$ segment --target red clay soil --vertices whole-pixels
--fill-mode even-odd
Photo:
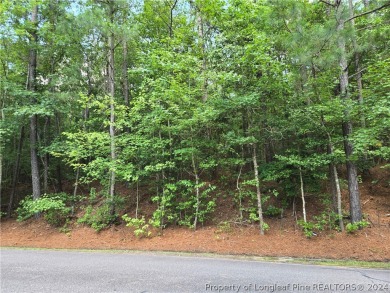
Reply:
[[[232,223],[228,226],[217,225],[221,221],[227,221],[223,217],[232,213],[228,209],[217,211],[215,224],[199,228],[196,232],[186,228],[176,227],[165,229],[161,235],[154,230],[152,237],[139,239],[135,237],[132,230],[123,224],[109,228],[98,233],[91,228],[76,224],[71,225],[69,233],[63,233],[47,224],[44,220],[32,220],[21,223],[11,220],[1,221],[0,245],[4,247],[25,247],[87,249],[106,249],[176,251],[228,254],[285,257],[340,259],[348,259],[390,262],[390,189],[388,185],[389,173],[376,169],[371,172],[371,178],[362,179],[370,183],[361,185],[361,199],[363,211],[371,226],[353,234],[328,231],[319,233],[318,236],[307,239],[297,225],[292,213],[286,211],[284,219],[265,219],[271,229],[263,236],[259,235],[257,226],[243,226]],[[307,202],[308,214],[315,214],[316,208],[308,196]],[[343,205],[347,211],[348,195],[344,190],[343,195]],[[302,217],[297,210],[298,218]]]

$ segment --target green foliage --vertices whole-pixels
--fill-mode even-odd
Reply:
[[[266,223],[264,221],[263,225],[262,229],[263,227],[263,231],[268,231],[270,228],[270,226]]]
[[[114,171],[117,183],[132,186],[135,182],[154,191],[147,195],[157,205],[152,224],[161,228],[171,224],[194,226],[195,218],[203,224],[217,206],[212,194],[215,187],[206,182],[214,182],[218,178],[228,178],[225,188],[230,188],[231,178],[237,178],[237,194],[224,193],[226,198],[232,196],[245,220],[258,221],[257,201],[252,163],[253,146],[257,147],[261,182],[268,181],[278,185],[278,199],[286,209],[299,192],[301,174],[307,193],[317,193],[327,178],[329,163],[340,165],[346,162],[342,124],[348,118],[354,127],[350,138],[355,153],[349,158],[364,170],[380,162],[388,165],[390,158],[390,95],[389,15],[380,11],[355,19],[355,28],[349,23],[340,33],[335,22],[335,13],[348,10],[348,0],[340,4],[345,6],[337,10],[319,1],[243,1],[235,0],[179,1],[175,7],[171,7],[172,1],[84,1],[63,0],[53,5],[52,1],[2,1],[0,61],[2,72],[0,76],[0,147],[3,170],[1,190],[12,188],[13,174],[30,174],[29,150],[25,147],[18,153],[16,144],[27,145],[29,117],[36,114],[39,139],[36,145],[40,158],[51,157],[46,171],[50,187],[64,179],[72,181],[78,176],[78,184],[99,184],[106,192],[110,183],[110,173]],[[97,207],[107,196],[91,191],[89,205],[81,221],[99,230],[107,226],[113,220],[109,214],[109,202]],[[339,38],[345,38],[350,100],[339,99],[339,61],[340,57]],[[107,87],[107,39],[112,32],[115,40],[115,84],[114,97],[105,95]],[[55,199],[48,200],[44,195],[39,209],[53,223],[66,216],[65,210],[74,199],[64,200],[65,208]],[[26,90],[28,59],[31,49],[37,49],[37,76],[32,90]],[[307,230],[331,228],[334,218],[321,213]],[[37,33],[39,40],[33,47],[32,36],[34,25],[29,19],[33,4],[39,5]],[[358,68],[355,61],[355,50],[360,57],[360,69],[363,73],[363,104],[358,103],[359,89],[356,82]],[[110,124],[110,103],[114,106],[115,148],[108,132]],[[277,216],[282,211],[277,207],[269,206],[263,211],[266,216]],[[265,190],[262,203],[276,195]],[[354,5],[355,15],[362,13],[363,5]],[[31,216],[31,212],[21,212],[21,218]],[[342,188],[347,188],[344,178],[340,178]],[[116,156],[115,161],[110,156],[114,148]]]
[[[32,217],[32,216],[42,214],[47,222],[52,225],[58,227],[64,224],[69,216],[70,216],[71,208],[66,206],[66,202],[69,201],[69,196],[65,193],[59,193],[55,194],[44,194],[41,198],[34,200],[31,195],[27,197],[20,202],[20,205],[17,210],[18,217],[17,218],[18,221],[24,221]]]
[[[157,196],[152,199],[159,204],[153,215],[152,222],[154,226],[163,228],[168,224],[176,224],[191,227],[193,226],[197,204],[196,192],[195,190],[196,186],[192,181],[186,180],[180,180],[174,184],[170,183],[166,184],[162,196]],[[214,200],[210,198],[210,193],[216,188],[211,185],[206,186],[206,183],[200,183],[198,187],[200,190],[200,204],[198,210],[198,222],[202,224],[213,211],[216,205]]]
[[[276,217],[281,216],[282,210],[281,208],[276,207],[272,205],[269,205],[264,212],[264,215],[271,217]]]
[[[259,221],[258,209],[257,200],[257,195],[254,189],[256,184],[255,180],[244,180],[241,185],[242,185],[239,193],[235,194],[235,202],[239,204],[241,201],[241,205],[240,207],[243,217],[242,221],[250,220],[248,221],[253,222]],[[273,189],[274,190],[267,190],[267,192],[262,192],[262,196],[261,198],[263,208],[268,201],[272,198],[276,198],[279,194],[277,190]],[[269,204],[268,208],[263,211],[263,214],[271,217],[281,215],[281,209],[275,207]]]
[[[333,230],[340,231],[340,229],[338,225],[339,220],[339,216],[335,212],[327,210],[318,215],[313,217],[313,221],[309,221],[305,223],[303,220],[298,220],[298,225],[302,228],[304,233],[307,238],[310,238],[320,231],[328,230],[331,231]]]
[[[303,230],[304,234],[307,238],[310,238],[314,236],[315,235],[315,231],[318,227],[315,223],[308,221],[309,222],[305,222],[302,220],[298,220],[298,225],[301,226],[302,230]]]
[[[311,221],[307,221],[306,223],[302,220],[298,220],[298,225],[302,228],[304,233],[307,238],[310,238],[320,231],[340,231],[339,222],[339,215],[333,211],[332,206],[332,202],[330,197],[327,193],[320,196],[323,207],[323,211],[318,215],[313,216]]]
[[[146,224],[145,218],[143,216],[141,219],[129,217],[126,213],[122,217],[122,219],[126,222],[126,226],[129,227],[134,228],[134,235],[138,238],[149,237],[153,234],[150,230],[149,224]]]
[[[369,222],[368,222],[364,220],[362,221],[361,221],[353,223],[348,223],[345,228],[347,232],[347,233],[352,234],[356,232],[358,230],[360,230],[368,226],[369,226]]]
[[[77,220],[78,224],[84,224],[88,225],[98,232],[106,228],[114,222],[118,218],[117,214],[112,215],[112,206],[111,202],[105,201],[101,206],[95,206],[89,205],[85,208],[84,215]]]

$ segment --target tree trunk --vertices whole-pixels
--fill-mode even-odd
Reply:
[[[198,36],[198,40],[200,47],[202,59],[202,73],[201,73],[203,77],[202,86],[202,102],[206,102],[208,98],[207,85],[207,78],[206,74],[207,70],[206,49],[206,46],[204,32],[204,23],[201,12],[199,8],[193,0],[190,0],[190,4],[195,12],[196,23]]]
[[[305,197],[304,188],[302,173],[301,167],[299,167],[300,186],[301,194],[302,204],[302,208],[303,218],[305,223],[307,222],[306,209]]]
[[[242,171],[243,165],[241,165],[240,168],[239,173],[237,177],[236,184],[236,188],[238,192],[239,202],[239,216],[241,222],[243,218],[242,198],[242,192],[240,186],[240,179]]]
[[[342,208],[341,193],[338,175],[337,171],[336,166],[335,164],[332,164],[333,170],[333,176],[334,184],[336,188],[337,200],[337,211],[339,222],[339,226],[341,231],[344,231],[344,225],[342,212]]]
[[[11,191],[7,213],[7,217],[10,217],[12,212],[14,201],[16,190],[16,185],[18,181],[19,170],[20,168],[21,153],[24,140],[24,132],[25,127],[23,126],[22,126],[20,131],[20,135],[17,150],[17,154],[16,161],[14,166],[12,182],[11,189]]]
[[[137,179],[136,186],[136,203],[135,218],[138,219],[139,203],[140,198],[139,195],[139,179]]]
[[[364,113],[362,109],[363,103],[363,94],[362,75],[360,63],[360,55],[358,50],[358,46],[355,31],[352,36],[352,41],[354,52],[355,63],[356,71],[356,77],[358,93],[358,100],[360,107],[361,126],[364,128],[366,126]],[[352,0],[349,0],[349,16],[350,18],[354,17],[353,5]],[[351,21],[351,25],[354,30],[355,28],[355,22],[353,18]]]
[[[346,162],[348,181],[348,185],[350,200],[350,211],[352,223],[358,222],[362,220],[362,215],[360,203],[360,195],[358,185],[357,168],[352,158],[353,152],[353,144],[350,138],[352,131],[352,123],[350,120],[350,112],[348,104],[349,97],[348,86],[349,86],[347,65],[345,40],[343,35],[345,18],[341,7],[337,7],[336,13],[337,21],[337,32],[339,33],[338,40],[338,46],[340,53],[339,61],[340,73],[339,80],[340,78],[340,95],[343,100],[345,105],[344,116],[344,121],[342,127],[344,139],[344,147],[346,158]],[[343,5],[341,0],[336,0],[336,4]]]
[[[128,107],[130,106],[130,96],[129,87],[128,68],[128,60],[127,55],[128,53],[127,42],[126,38],[124,38],[123,43],[123,55],[122,74],[122,78],[123,94],[125,106]]]
[[[79,176],[80,166],[78,166],[77,169],[76,174],[74,187],[73,194],[73,198],[72,202],[71,211],[72,217],[74,214],[74,202],[76,198],[78,189],[79,180]]]
[[[360,194],[359,190],[358,181],[357,168],[355,164],[351,159],[353,152],[353,145],[349,138],[352,132],[352,126],[351,122],[344,122],[343,125],[344,147],[347,161],[346,162],[348,182],[348,187],[350,199],[350,208],[351,222],[353,223],[358,222],[362,220],[362,214],[360,200]]]
[[[110,177],[110,183],[109,194],[111,201],[112,199],[111,214],[114,215],[115,213],[115,206],[114,202],[115,190],[115,181],[116,177],[115,168],[116,155],[115,144],[115,102],[114,104],[115,86],[114,80],[115,76],[114,67],[114,52],[115,48],[114,39],[114,34],[115,33],[111,32],[108,39],[109,47],[109,53],[108,60],[109,58],[108,67],[108,84],[110,100],[110,124],[109,128],[110,142],[111,164]],[[111,24],[113,24],[114,18],[114,11],[113,4],[114,3],[110,2],[110,16]]]
[[[198,34],[200,43],[201,43],[202,64],[202,74],[203,78],[202,87],[202,94],[203,92],[202,98],[203,102],[206,102],[208,98],[207,85],[207,75],[206,77],[207,72],[207,68],[206,51],[205,39],[204,34],[204,25],[202,17],[199,11],[198,10],[197,18]]]
[[[338,174],[336,166],[333,162],[329,164],[330,182],[332,193],[333,198],[334,210],[338,215],[339,222],[339,226],[341,231],[344,231],[344,227],[342,211],[341,191],[340,186]],[[328,144],[328,154],[331,155],[333,154],[333,146],[330,140],[330,135],[328,134],[329,143]]]
[[[170,6],[169,25],[168,23],[169,33],[169,37],[172,38],[173,36],[173,12],[178,2],[178,0],[174,0],[172,4]]]
[[[195,182],[196,198],[196,206],[195,217],[193,226],[195,231],[197,228],[198,217],[200,205],[200,192],[199,181],[199,177],[198,172],[196,166],[194,154],[192,152],[192,165],[195,178]]]
[[[43,176],[43,192],[46,193],[48,192],[49,170],[49,158],[50,156],[48,152],[46,152],[43,158],[43,165],[44,169]],[[45,117],[45,122],[43,132],[44,142],[44,146],[47,147],[49,143],[49,138],[48,129],[50,126],[50,117],[48,116]]]
[[[37,115],[33,114],[30,120],[30,140],[31,162],[31,167],[32,181],[33,197],[34,199],[38,199],[40,197],[41,193],[40,180],[39,163],[38,159],[37,142]]]
[[[39,167],[38,152],[37,147],[37,124],[38,118],[37,114],[33,114],[30,118],[30,141],[31,163],[32,184],[33,196],[34,199],[38,199],[41,194],[40,180]],[[29,51],[28,75],[27,86],[27,90],[33,93],[35,92],[36,67],[37,61],[37,51],[35,47],[38,39],[37,34],[38,11],[38,7],[39,6],[35,5],[32,10],[31,17],[31,22],[33,23],[34,27],[31,33],[30,41],[31,43],[31,47]],[[36,98],[32,96],[32,104],[36,103]]]
[[[57,190],[57,192],[61,192],[63,191],[62,184],[62,177],[61,166],[61,162],[59,161],[56,166]],[[56,129],[58,137],[61,133],[60,124],[60,118],[58,113],[56,113],[55,117]]]
[[[127,107],[127,111],[129,111],[130,107],[130,98],[131,100],[129,84],[128,71],[128,59],[127,57],[128,53],[127,40],[125,37],[123,40],[123,54],[122,75],[122,88],[125,106]],[[128,126],[127,127],[126,125],[125,130],[129,134],[130,130]]]
[[[258,207],[260,235],[264,235],[264,223],[262,209],[261,194],[260,187],[260,183],[258,171],[258,167],[256,149],[256,144],[253,144],[253,161],[254,173],[256,185],[256,190]]]

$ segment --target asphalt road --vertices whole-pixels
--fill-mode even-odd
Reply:
[[[383,270],[331,267],[256,261],[203,257],[176,256],[156,253],[106,252],[5,249],[0,249],[1,257],[1,293],[10,292],[155,292],[309,292],[390,292],[390,270]]]

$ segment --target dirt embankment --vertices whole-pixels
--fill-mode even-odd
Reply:
[[[257,226],[246,226],[224,221],[225,225],[217,225],[224,216],[234,214],[234,207],[227,205],[221,210],[216,211],[216,222],[212,225],[206,226],[194,231],[184,228],[177,227],[165,229],[162,235],[155,230],[152,237],[140,239],[136,238],[131,229],[124,225],[114,226],[99,233],[90,228],[76,224],[71,225],[69,233],[63,233],[52,227],[42,220],[35,220],[19,223],[14,220],[1,221],[1,227],[0,242],[1,246],[54,248],[111,249],[157,250],[168,251],[209,252],[225,254],[240,254],[262,256],[349,259],[376,261],[390,261],[390,199],[389,172],[377,168],[371,171],[371,178],[364,178],[366,184],[361,185],[361,199],[363,211],[371,225],[363,230],[350,234],[331,231],[322,232],[308,240],[296,224],[296,219],[291,212],[286,212],[282,219],[266,219],[271,229],[263,236],[259,235]],[[309,198],[307,200],[308,213],[313,215],[317,213],[316,201]],[[343,208],[348,209],[348,193],[343,191]],[[298,218],[301,216],[298,209]]]

